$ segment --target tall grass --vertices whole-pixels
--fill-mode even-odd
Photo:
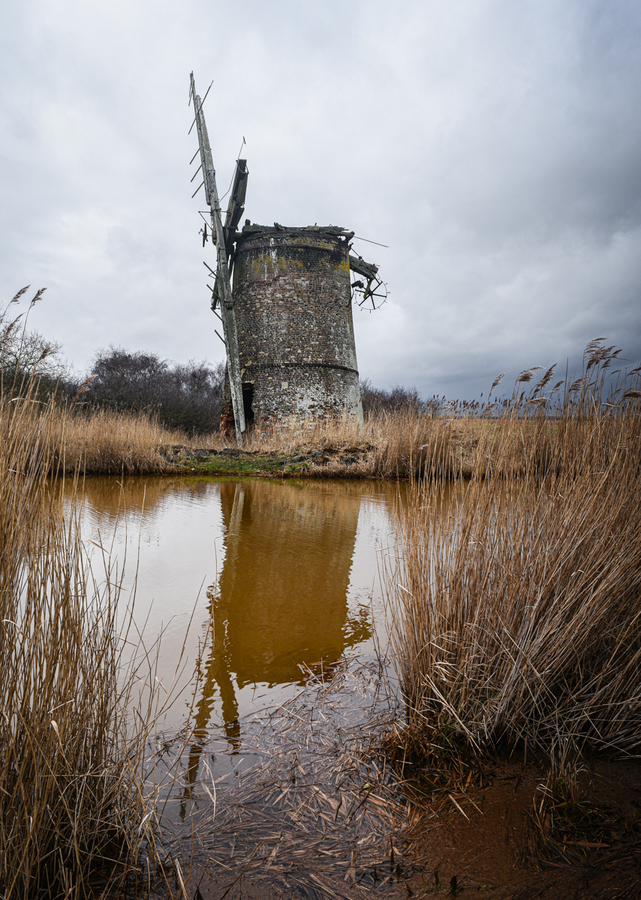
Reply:
[[[480,420],[455,421],[411,408],[398,410],[374,412],[361,426],[352,418],[287,423],[281,426],[253,430],[244,435],[244,448],[251,453],[285,453],[293,456],[302,454],[310,457],[309,475],[313,477],[358,477],[392,479],[425,476],[451,478],[471,473],[472,459],[481,434],[488,428],[487,423]],[[213,435],[205,446],[233,446]]]
[[[3,899],[112,897],[127,878],[145,879],[138,867],[144,842],[153,861],[153,842],[142,778],[142,761],[149,722],[132,726],[128,711],[140,674],[127,667],[124,655],[126,633],[118,621],[119,592],[107,567],[100,584],[92,579],[76,524],[63,514],[62,497],[46,477],[50,470],[57,419],[55,408],[37,402],[33,383],[22,387],[21,396],[0,396],[0,714],[3,719],[0,746],[0,895]],[[148,720],[149,707],[143,706],[137,717]]]
[[[161,452],[161,446],[182,443],[187,440],[183,433],[172,431],[152,421],[143,413],[116,412],[99,408],[89,411],[74,409],[73,405],[57,405],[51,416],[51,438],[50,449],[51,461],[58,471],[70,474],[81,472],[85,474],[161,474],[168,470],[168,464]]]
[[[439,756],[445,750],[465,748],[476,752],[527,746],[544,753],[575,753],[584,749],[638,752],[641,742],[641,417],[638,385],[628,380],[605,398],[602,360],[591,367],[577,389],[566,391],[554,419],[539,413],[530,419],[519,396],[478,446],[472,479],[457,503],[446,502],[444,482],[438,479],[415,484],[400,520],[400,556],[388,561],[384,575],[387,596],[393,615],[396,656],[407,707],[408,737],[422,754]]]

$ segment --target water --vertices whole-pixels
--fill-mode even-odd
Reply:
[[[95,478],[85,481],[82,494],[82,534],[98,572],[104,547],[122,577],[125,596],[135,587],[135,618],[149,645],[162,633],[158,677],[167,692],[176,679],[183,681],[182,697],[163,715],[163,729],[184,728],[191,705],[189,667],[202,655],[201,694],[197,706],[199,728],[215,723],[237,731],[237,720],[256,708],[282,701],[312,671],[335,664],[348,650],[367,657],[374,653],[374,632],[383,625],[381,593],[378,577],[378,557],[391,543],[393,528],[389,512],[400,490],[396,484],[361,482],[311,482],[303,483],[203,478]]]
[[[157,653],[157,680],[162,694],[174,700],[161,716],[152,760],[155,780],[170,772],[179,776],[165,791],[164,827],[173,832],[174,853],[188,845],[220,889],[240,865],[268,892],[279,885],[304,896],[347,890],[346,872],[356,866],[363,886],[368,878],[377,891],[400,875],[398,847],[392,872],[381,878],[392,835],[398,831],[401,809],[388,776],[377,767],[375,747],[383,727],[399,717],[390,671],[382,677],[387,638],[379,574],[380,556],[394,550],[394,512],[406,486],[380,482],[235,480],[195,477],[191,478],[93,478],[83,484],[80,526],[97,573],[107,552],[126,599],[135,589],[135,622],[152,654]]]

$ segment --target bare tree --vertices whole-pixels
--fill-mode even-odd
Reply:
[[[181,428],[190,433],[204,433],[217,430],[219,426],[224,378],[224,365],[213,366],[192,361],[185,364],[172,364],[153,353],[141,351],[131,352],[122,348],[111,348],[97,352],[90,374],[92,378],[84,398],[87,402],[126,411],[140,412],[154,417],[169,427]]]
[[[61,345],[48,341],[37,331],[28,328],[29,315],[33,307],[42,297],[44,289],[37,290],[26,309],[19,313],[17,308],[28,290],[28,286],[21,289],[4,308],[0,310],[0,376],[2,391],[18,394],[23,390],[26,383],[34,379],[38,382],[38,393],[46,395],[56,391],[64,393],[73,388],[74,380],[67,365],[60,356]]]

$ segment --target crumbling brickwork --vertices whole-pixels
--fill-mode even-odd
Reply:
[[[353,326],[350,282],[349,243],[354,234],[335,227],[288,228],[255,226],[247,223],[237,240],[233,290],[245,410],[248,422],[272,423],[284,420],[351,416],[363,420]],[[227,384],[221,427],[229,427],[234,421]]]

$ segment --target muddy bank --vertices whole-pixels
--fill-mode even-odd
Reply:
[[[374,449],[371,445],[332,447],[290,453],[279,451],[245,451],[234,448],[208,448],[192,449],[184,445],[163,446],[159,452],[169,465],[171,474],[187,473],[219,476],[284,477],[296,477],[327,478],[348,477],[352,478],[375,477],[372,471],[372,454]]]
[[[286,730],[271,759],[266,758],[238,779],[239,783],[219,798],[218,820],[212,820],[199,850],[194,845],[188,869],[182,872],[188,898],[263,900],[386,898],[492,897],[498,900],[633,900],[641,896],[641,760],[587,762],[582,773],[580,803],[569,815],[557,808],[558,821],[536,819],[546,773],[545,766],[499,759],[480,768],[466,786],[454,780],[447,786],[445,771],[440,774],[442,782],[435,790],[432,773],[412,773],[409,763],[386,771],[385,755],[363,749],[373,736],[347,727],[340,752],[333,752],[327,735],[320,730],[322,716],[315,719],[316,733],[310,732],[313,759],[302,762],[290,742],[292,725],[284,718]],[[293,710],[299,730],[304,705]]]

